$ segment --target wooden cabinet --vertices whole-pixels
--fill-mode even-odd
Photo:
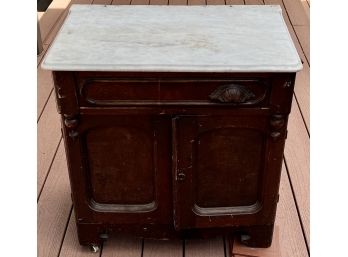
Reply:
[[[280,6],[209,6],[205,7],[125,6],[93,6],[73,5],[66,20],[43,62],[43,67],[53,71],[57,104],[61,118],[79,240],[82,245],[99,244],[111,234],[130,234],[143,237],[160,238],[240,234],[243,243],[256,247],[268,247],[271,243],[277,203],[281,168],[288,116],[290,112],[296,73],[302,66],[282,17]]]
[[[130,233],[139,236],[162,238],[185,236],[239,233],[250,236],[248,245],[264,247],[270,245],[278,197],[278,190],[283,150],[286,136],[286,125],[291,103],[295,74],[255,74],[145,73],[58,72],[54,74],[58,107],[62,115],[63,132],[68,159],[71,184],[80,242],[84,244],[99,244],[106,235],[117,233]],[[243,97],[246,91],[251,97]],[[85,89],[88,84],[93,90]]]

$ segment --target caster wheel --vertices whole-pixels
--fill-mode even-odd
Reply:
[[[105,241],[109,238],[108,234],[100,234],[99,237],[101,240]]]
[[[273,228],[273,224],[269,225],[256,226],[247,228],[243,231],[242,232],[240,238],[241,243],[247,246],[255,248],[265,248],[270,247],[272,242]]]
[[[96,253],[100,250],[100,247],[98,245],[94,244],[93,243],[90,247],[91,252]]]
[[[246,244],[251,238],[249,235],[243,234],[243,236],[242,234],[240,238],[242,243]]]

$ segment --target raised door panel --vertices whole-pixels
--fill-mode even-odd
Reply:
[[[133,125],[120,125],[114,125],[91,129],[86,132],[85,139],[86,148],[88,156],[87,160],[90,177],[92,198],[96,203],[105,204],[117,204],[126,207],[132,205],[154,205],[155,199],[155,173],[156,169],[155,156],[156,154],[155,143],[151,129],[138,128]],[[145,125],[138,121],[139,125]]]
[[[195,227],[214,227],[243,224],[251,216],[262,215],[261,210],[268,190],[263,186],[265,183],[267,166],[266,161],[272,155],[266,156],[270,149],[269,140],[269,115],[253,115],[251,116],[185,116],[177,117],[173,122],[173,133],[174,163],[173,167],[175,222],[176,229],[183,229]]]
[[[193,148],[195,168],[193,171],[195,180],[195,205],[196,211],[204,213],[204,209],[209,208],[222,207],[249,206],[257,203],[258,189],[258,182],[262,166],[264,145],[264,137],[262,132],[255,129],[233,128],[224,127],[222,128],[214,128],[202,131],[197,135]]]
[[[170,163],[170,122],[169,118],[146,115],[83,115],[79,119],[76,131],[70,131],[67,138],[69,162],[71,163],[70,172],[73,190],[75,195],[77,216],[82,218],[84,222],[105,222],[113,224],[120,224],[135,223],[144,224],[153,223],[166,224],[170,222],[171,218]],[[76,138],[70,138],[76,133]]]

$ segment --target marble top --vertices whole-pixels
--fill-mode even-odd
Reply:
[[[151,6],[114,6],[92,5],[72,5],[68,15],[62,27],[47,53],[41,67],[50,70],[83,71],[145,71],[174,72],[295,72],[302,69],[302,65],[283,18],[280,6]]]

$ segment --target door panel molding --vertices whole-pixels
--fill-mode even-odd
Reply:
[[[194,204],[193,209],[192,209],[195,214],[201,216],[210,216],[231,215],[252,214],[256,213],[261,210],[262,206],[262,204],[258,201],[254,204],[249,206],[245,206],[225,207],[216,207],[212,208],[210,207],[204,208],[200,207],[196,204]]]

